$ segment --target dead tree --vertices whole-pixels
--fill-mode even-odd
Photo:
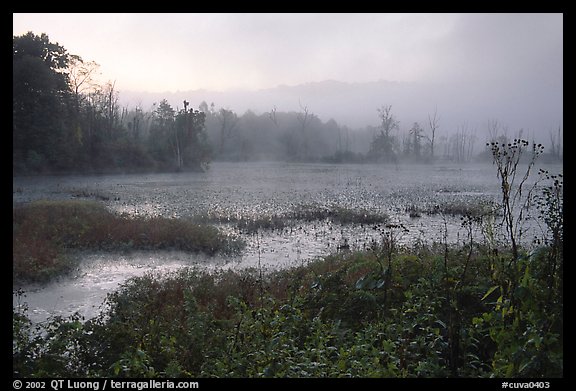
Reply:
[[[305,160],[308,158],[308,142],[307,127],[310,114],[307,106],[304,106],[299,102],[300,107],[302,111],[298,113],[297,118],[300,124],[300,133],[301,141],[300,145],[302,146],[301,150],[303,151],[302,155],[299,157]]]
[[[438,121],[439,123],[439,119],[437,116],[437,108],[435,108],[434,114],[433,118],[428,115],[428,124],[430,128],[431,132],[431,137],[427,137],[430,143],[430,147],[431,157],[432,161],[434,158],[434,147],[436,131],[437,130],[439,126]]]

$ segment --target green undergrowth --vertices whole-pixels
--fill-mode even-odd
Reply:
[[[298,267],[265,273],[255,269],[210,272],[189,268],[168,274],[150,274],[128,280],[119,290],[108,296],[104,312],[99,317],[85,321],[77,315],[67,318],[54,318],[35,326],[27,319],[25,309],[13,309],[13,372],[15,376],[70,377],[362,377],[561,377],[563,373],[563,319],[561,290],[554,286],[549,290],[550,277],[544,265],[551,254],[548,246],[522,255],[512,271],[509,267],[510,254],[502,250],[496,255],[479,246],[474,247],[472,256],[467,248],[431,245],[426,247],[396,249],[390,258],[385,246],[364,252],[333,255]],[[521,276],[517,286],[510,291],[511,273]]]
[[[92,201],[38,201],[13,208],[13,280],[36,281],[45,281],[72,268],[75,264],[69,250],[119,250],[142,249],[147,250],[172,249],[190,252],[201,252],[211,255],[218,253],[236,253],[244,246],[241,241],[224,235],[214,227],[185,220],[156,217],[151,218],[120,216],[111,212],[102,204]]]

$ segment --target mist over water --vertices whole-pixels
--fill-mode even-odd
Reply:
[[[498,202],[500,197],[499,182],[492,164],[377,165],[367,164],[307,164],[268,162],[249,163],[225,163],[217,162],[205,173],[167,173],[89,176],[13,177],[13,204],[41,199],[92,199],[102,203],[115,212],[132,216],[158,216],[180,218],[205,218],[225,233],[243,239],[247,246],[239,256],[209,256],[172,251],[82,252],[75,254],[81,260],[75,272],[45,286],[24,286],[31,319],[41,321],[51,315],[68,315],[76,311],[88,318],[97,315],[107,294],[113,291],[129,278],[147,273],[171,272],[183,267],[196,267],[209,269],[254,267],[269,270],[300,265],[312,259],[341,251],[363,250],[381,241],[385,223],[357,223],[343,224],[329,219],[303,220],[294,219],[294,213],[304,208],[328,209],[339,208],[389,217],[387,222],[404,226],[406,231],[397,230],[398,241],[403,244],[443,242],[446,230],[448,242],[457,243],[467,238],[459,215],[430,212],[435,210]],[[274,229],[245,230],[238,222],[264,220],[274,217],[286,222]],[[561,173],[563,168],[562,164],[545,165],[550,172]],[[526,233],[525,240],[533,238]]]

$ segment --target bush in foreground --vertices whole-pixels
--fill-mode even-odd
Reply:
[[[383,249],[332,256],[302,266],[262,275],[256,270],[206,272],[194,268],[166,275],[148,275],[130,280],[107,298],[107,311],[97,318],[82,323],[77,317],[53,319],[34,333],[23,311],[14,310],[14,376],[211,377],[558,377],[563,376],[563,323],[561,295],[549,295],[543,260],[548,256],[548,248],[544,247],[518,261],[524,276],[515,292],[506,292],[509,253],[502,253],[496,257],[477,248],[471,260],[464,263],[462,248],[432,248],[405,249],[393,254],[391,279],[383,279]]]

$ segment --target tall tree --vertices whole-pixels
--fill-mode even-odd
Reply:
[[[154,113],[154,117],[149,137],[149,148],[154,158],[162,164],[164,168],[173,168],[177,170],[188,169],[205,169],[210,160],[210,151],[208,147],[205,131],[205,113],[198,110],[188,109],[188,102],[184,102],[184,108],[176,112],[164,98],[159,104]]]
[[[74,134],[79,144],[83,144],[85,136],[85,130],[82,126],[81,115],[81,107],[89,94],[96,91],[98,86],[95,80],[100,65],[93,61],[85,61],[79,56],[75,55],[71,55],[69,60],[68,75],[69,82],[73,97]]]
[[[105,85],[103,99],[103,110],[106,126],[106,131],[108,139],[111,140],[115,138],[114,131],[119,120],[118,115],[119,108],[118,99],[118,93],[115,89],[115,82],[109,82]]]
[[[428,124],[430,128],[431,136],[427,137],[430,143],[430,149],[431,159],[434,160],[434,149],[436,132],[439,126],[439,119],[437,115],[437,109],[436,107],[434,113],[433,117],[428,116]]]
[[[551,144],[551,152],[550,152],[553,157],[558,160],[561,160],[562,143],[561,141],[562,135],[561,130],[561,126],[559,125],[557,130],[557,134],[555,135],[553,131],[550,131],[549,133]]]
[[[62,46],[50,42],[49,37],[45,34],[38,36],[31,32],[18,37],[13,37],[13,160],[15,167],[33,169],[41,169],[45,164],[48,168],[60,166],[69,153],[63,144],[69,139],[67,132],[67,113],[69,106],[70,91],[66,71],[70,58],[67,52]]]
[[[278,124],[277,113],[277,108],[275,105],[273,108],[268,114],[269,119],[270,119],[275,126],[277,128],[278,128]]]
[[[308,134],[307,129],[311,115],[307,106],[305,104],[304,106],[299,102],[301,110],[297,115],[297,119],[300,124],[300,134],[299,138],[300,142],[300,148],[298,148],[299,158],[303,160],[307,160],[309,152],[308,149]]]
[[[219,151],[221,156],[224,152],[225,142],[230,139],[234,136],[234,130],[236,129],[238,122],[238,118],[237,114],[232,111],[227,109],[221,108],[218,113],[218,119],[220,123],[220,140]]]
[[[418,159],[421,157],[421,139],[423,136],[423,130],[420,126],[418,122],[415,122],[409,132],[410,135],[412,139],[412,152],[415,158]]]
[[[465,122],[458,126],[457,127],[457,131],[450,137],[450,141],[452,149],[452,160],[461,163],[470,161],[472,158],[474,150],[474,145],[476,140],[475,131],[469,131],[468,124]]]
[[[391,162],[396,162],[397,158],[394,149],[395,138],[392,132],[399,129],[399,123],[391,112],[392,105],[388,106],[382,106],[381,108],[377,109],[380,120],[381,121],[378,134],[374,135],[370,148],[369,154],[374,159],[378,161]]]
[[[179,160],[178,169],[205,169],[210,160],[210,150],[208,146],[205,130],[205,122],[206,114],[200,110],[187,109],[188,102],[184,101],[184,109],[179,111],[175,119],[175,142],[179,149],[177,156]]]
[[[148,141],[149,145],[149,150],[154,159],[163,166],[168,166],[171,164],[173,155],[172,137],[175,128],[174,123],[175,115],[175,111],[166,99],[162,99],[156,108],[153,113],[153,117]]]

